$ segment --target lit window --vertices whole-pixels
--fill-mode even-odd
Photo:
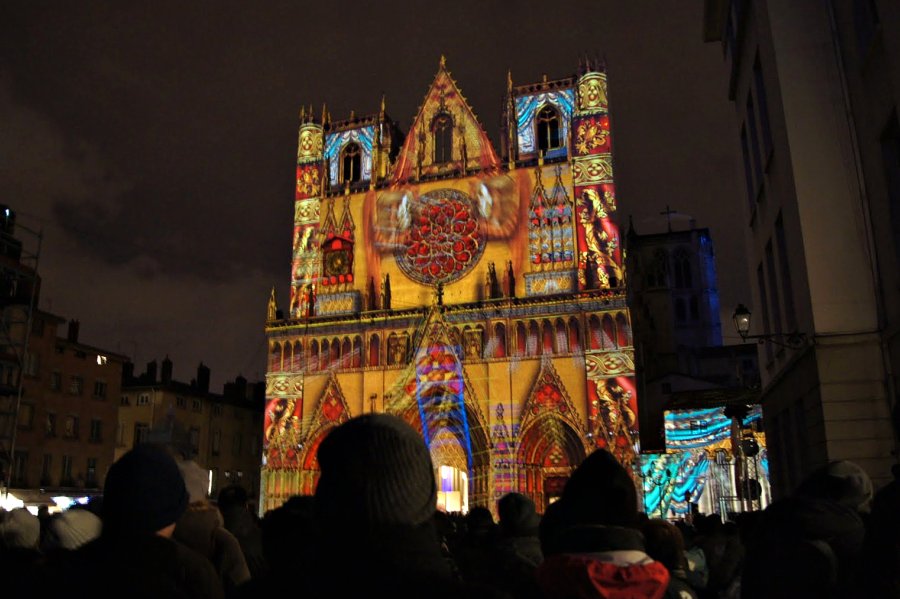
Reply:
[[[342,183],[353,183],[361,180],[361,152],[359,144],[350,142],[341,150],[341,179]]]
[[[558,112],[550,105],[545,105],[540,111],[537,116],[537,122],[538,144],[539,148],[543,153],[561,147],[559,116]]]
[[[96,360],[98,365],[106,365],[108,361],[108,357],[101,355],[97,355]]]

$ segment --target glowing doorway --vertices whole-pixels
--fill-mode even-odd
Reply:
[[[438,430],[431,440],[430,448],[433,462],[435,466],[436,485],[438,493],[437,508],[443,511],[448,512],[468,513],[469,487],[468,460],[464,449],[456,436],[447,427]]]

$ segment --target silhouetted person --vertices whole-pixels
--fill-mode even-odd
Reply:
[[[250,579],[250,573],[238,540],[223,525],[223,518],[217,507],[207,500],[208,472],[192,460],[180,460],[178,466],[184,479],[189,496],[189,504],[186,510],[178,520],[172,537],[207,558],[214,567],[220,578],[226,597],[236,596],[236,589]]]
[[[541,519],[537,513],[534,502],[528,497],[522,494],[513,492],[505,495],[498,501],[499,533],[490,561],[493,574],[492,580],[497,587],[520,599],[532,598],[541,596],[534,574],[535,570],[543,560],[538,533]]]
[[[670,572],[670,582],[665,597],[669,599],[697,599],[697,594],[687,581],[687,565],[682,534],[674,525],[664,520],[654,519],[643,523],[641,529],[644,536],[647,554],[655,560],[663,564]]]
[[[596,450],[572,473],[559,500],[549,506],[541,521],[540,534],[544,560],[536,572],[538,583],[547,599],[626,597],[660,599],[666,592],[670,577],[667,568],[646,554],[642,534],[635,528],[638,522],[637,499],[635,485],[625,468],[606,450]]]
[[[437,492],[430,454],[420,434],[398,417],[384,414],[367,414],[350,420],[332,430],[321,443],[317,456],[321,472],[315,494],[315,521],[317,528],[317,551],[310,575],[304,579],[303,591],[304,597],[353,597],[372,596],[397,598],[493,596],[481,590],[454,580],[441,551],[433,520],[436,509]]]
[[[862,513],[867,510],[872,498],[872,485],[867,475],[855,464],[845,461],[829,463],[815,472],[801,484],[794,496],[772,503],[763,513],[747,553],[741,584],[742,597],[747,599],[764,598],[836,598],[868,596],[860,589],[858,573],[865,535]]]
[[[236,537],[242,550],[252,579],[260,577],[266,572],[267,565],[263,555],[261,526],[257,516],[250,511],[248,493],[242,486],[235,484],[220,489],[217,500],[217,506],[223,517],[224,527]]]
[[[96,597],[105,589],[114,590],[130,599],[167,597],[180,598],[223,598],[223,591],[213,566],[201,555],[172,539],[175,523],[186,510],[189,497],[181,474],[173,457],[162,447],[142,443],[124,455],[110,467],[105,481],[102,517],[103,529],[99,538],[73,551],[60,556],[50,566],[44,583],[49,587],[44,594],[69,597]]]

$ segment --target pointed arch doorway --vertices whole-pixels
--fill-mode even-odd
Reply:
[[[429,447],[434,467],[438,498],[437,503],[438,509],[450,513],[456,512],[466,514],[469,509],[469,461],[464,448],[455,434],[449,428],[441,428],[432,436]]]

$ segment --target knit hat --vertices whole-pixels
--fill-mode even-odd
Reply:
[[[155,532],[175,523],[187,507],[189,497],[182,476],[174,459],[163,447],[151,444],[141,444],[124,455],[110,467],[104,486],[103,519],[104,526],[119,532]]]
[[[866,513],[870,511],[874,490],[872,482],[868,474],[859,466],[851,461],[842,460],[831,462],[812,473],[798,488],[798,494],[814,498],[830,500],[860,512]]]
[[[498,503],[499,522],[502,533],[507,536],[536,536],[540,523],[540,517],[536,512],[535,503],[528,497],[519,493],[512,492],[502,496]]]
[[[565,517],[571,524],[592,524],[618,526],[632,526],[636,524],[638,515],[637,497],[635,484],[626,470],[612,454],[602,449],[597,449],[578,466],[566,483],[561,500],[565,506]]]
[[[74,550],[100,536],[102,525],[100,518],[86,509],[74,508],[65,511],[50,519],[49,526],[57,541],[58,546],[64,549]]]
[[[0,511],[0,544],[7,548],[15,548],[36,549],[40,535],[40,520],[24,508],[17,508],[7,512]]]
[[[186,488],[188,492],[190,504],[207,500],[209,484],[209,471],[203,468],[192,460],[183,460],[178,462],[178,466],[185,483]]]
[[[432,463],[428,449],[419,433],[400,418],[385,414],[367,414],[349,420],[330,432],[320,445],[317,456],[321,471],[315,495],[316,515],[325,526],[361,526],[369,529],[395,525],[416,526],[429,520],[436,510],[436,487]]]

